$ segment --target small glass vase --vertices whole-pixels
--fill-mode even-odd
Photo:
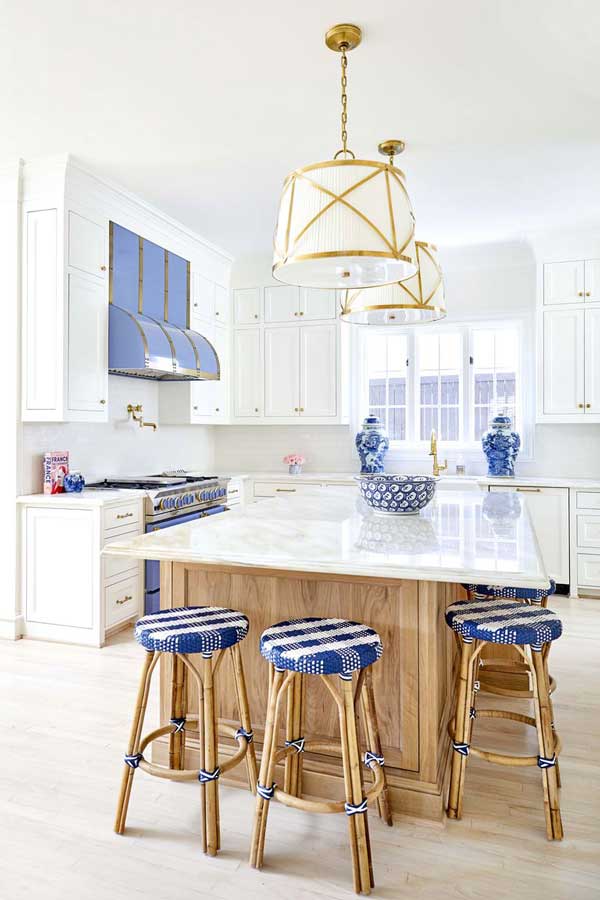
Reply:
[[[289,474],[292,475],[297,475],[301,474],[302,470],[302,466],[299,464],[290,464],[289,467]]]

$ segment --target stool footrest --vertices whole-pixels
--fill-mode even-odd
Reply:
[[[172,723],[156,729],[145,736],[140,743],[138,756],[140,757],[138,764],[139,768],[153,776],[175,781],[194,781],[199,779],[199,770],[173,769],[169,767],[149,762],[143,758],[143,753],[146,747],[161,736],[174,733],[178,730],[177,725]],[[219,735],[231,738],[238,743],[239,749],[234,755],[222,762],[218,762],[216,767],[221,775],[240,764],[246,755],[248,747],[251,741],[241,728],[237,729],[224,723],[218,723],[217,728]],[[186,720],[186,725],[198,725],[198,716],[188,716]]]
[[[542,767],[541,756],[518,756],[485,750],[469,744],[467,753],[495,764],[518,767],[536,766]],[[477,709],[477,718],[489,718],[509,720],[524,724],[536,728],[536,721],[533,717],[507,710],[487,709]],[[558,734],[554,732],[555,743],[553,759],[557,758],[562,748],[561,740]],[[454,719],[448,723],[448,732],[454,744]]]

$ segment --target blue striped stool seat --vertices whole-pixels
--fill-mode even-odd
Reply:
[[[497,585],[469,584],[462,585],[474,596],[474,599],[482,599],[486,597],[517,600],[521,600],[526,602],[539,604],[556,592],[556,582],[551,578],[548,588],[523,588],[509,587]]]
[[[163,611],[142,617],[135,625],[135,638],[146,650],[175,653],[199,653],[208,654],[234,645],[246,637],[249,625],[247,617],[239,612],[230,609],[218,607],[182,607]]]
[[[495,599],[485,599],[481,601],[463,601],[457,602],[448,607],[445,614],[447,624],[462,637],[500,644],[541,644],[557,639],[562,634],[562,622],[552,610],[517,603],[511,600]]]
[[[380,637],[374,630],[360,623],[336,618],[307,617],[277,623],[264,631],[260,640],[260,653],[278,669],[295,671],[310,674],[325,675],[329,674],[348,675],[355,671],[369,666],[382,656],[383,649]]]

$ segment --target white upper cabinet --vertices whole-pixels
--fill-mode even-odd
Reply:
[[[108,367],[108,347],[107,343],[108,309],[104,284],[87,276],[71,272],[68,276],[68,390],[67,404],[71,419],[90,421],[93,412],[100,422],[107,419]]]
[[[546,310],[543,314],[543,412],[548,415],[578,415],[584,413],[585,408],[584,335],[584,309],[561,309],[559,310]]]
[[[549,305],[563,304],[579,302],[585,298],[585,264],[583,260],[546,263],[544,267],[543,281],[544,285],[544,304]]]
[[[216,283],[215,288],[215,299],[214,303],[215,317],[216,322],[220,324],[225,324],[229,322],[230,318],[230,313],[229,311],[230,305],[229,293],[228,289]]]
[[[537,418],[539,422],[559,423],[563,422],[600,423],[600,258],[562,262],[548,262],[543,265],[542,294],[538,303],[538,395]]]
[[[236,325],[255,325],[262,320],[261,311],[261,292],[260,288],[239,289],[233,292],[234,302],[234,319]]]
[[[269,286],[264,289],[264,319],[265,323],[281,323],[298,321],[301,317],[300,296],[300,290],[297,286],[284,285],[279,286]]]
[[[266,328],[264,333],[265,379],[265,417],[288,417],[300,414],[300,345],[298,329],[277,328]]]
[[[336,353],[337,329],[335,325],[314,325],[300,328],[300,370],[301,374],[300,395],[300,414],[307,417],[334,417],[337,411],[336,380],[335,375],[337,367]]]
[[[193,330],[202,330],[198,328],[195,328],[193,323],[196,318],[204,321],[213,322],[215,318],[215,290],[216,286],[214,282],[205,277],[192,268],[191,275],[190,293],[191,295],[190,323]]]
[[[262,328],[246,328],[235,331],[233,344],[235,361],[234,370],[234,416],[242,418],[259,418],[263,412],[263,363],[261,343],[262,337]]]
[[[337,314],[337,292],[323,289],[318,289],[300,288],[300,312],[305,320],[324,320],[335,319]]]
[[[229,407],[228,397],[230,384],[229,383],[229,343],[230,335],[228,329],[217,327],[210,332],[205,327],[204,335],[213,345],[218,356],[220,364],[220,380],[212,381],[192,382],[190,386],[191,390],[191,421],[195,423],[201,423],[208,419],[215,423],[226,421],[228,417]]]
[[[107,248],[106,243],[107,225],[98,223],[70,209],[68,215],[68,265],[72,267],[104,279],[107,272]]]
[[[600,307],[586,309],[584,313],[585,317],[585,409],[586,415],[600,415]]]
[[[584,269],[584,292],[586,301],[595,302],[600,302],[600,259],[585,260]]]

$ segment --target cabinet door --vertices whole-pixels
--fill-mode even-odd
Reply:
[[[228,289],[216,283],[215,288],[215,319],[218,324],[226,324],[230,320],[229,309],[229,293]]]
[[[264,318],[266,323],[281,323],[295,321],[299,320],[301,310],[300,305],[300,295],[298,287],[286,285],[281,286],[267,287],[264,290],[265,304],[265,313]]]
[[[215,284],[211,281],[199,273],[192,271],[191,276],[191,304],[190,317],[193,329],[193,319],[198,318],[207,321],[214,321],[215,315]]]
[[[298,328],[265,328],[265,417],[289,417],[298,415],[300,404],[300,339]]]
[[[600,301],[600,259],[593,259],[591,260],[586,260],[584,266],[585,273],[584,278],[584,292],[586,301],[595,302]]]
[[[248,289],[242,289],[234,291],[234,312],[235,324],[240,325],[248,325],[255,324],[261,320],[260,299],[261,295],[260,288],[252,288]]]
[[[68,265],[99,277],[104,277],[107,270],[106,259],[106,241],[107,231],[102,225],[73,211],[68,212]]]
[[[550,263],[544,264],[544,304],[549,305],[571,303],[581,301],[584,297],[584,261],[571,261]]]
[[[261,332],[259,328],[247,328],[234,331],[234,416],[239,417],[260,417],[263,407],[263,361],[261,349]]]
[[[301,288],[300,293],[300,311],[304,320],[315,320],[336,319],[336,314],[337,292],[331,290],[319,289]]]
[[[209,417],[217,421],[226,419],[228,414],[229,366],[229,333],[227,329],[221,328],[215,328],[210,331],[204,326],[204,336],[213,344],[220,363],[220,380],[195,382],[190,385],[192,406],[191,415],[192,422]]]
[[[337,325],[317,325],[302,327],[300,331],[301,360],[300,365],[301,377],[300,400],[300,413],[306,417],[332,417],[336,415],[337,381],[337,356],[336,347]]]
[[[584,310],[546,310],[543,315],[543,406],[545,414],[566,415],[580,415],[584,413]]]
[[[70,411],[83,413],[88,412],[98,413],[103,418],[107,418],[108,360],[108,304],[104,284],[88,277],[72,273],[68,277],[68,407]],[[97,420],[99,416],[93,416],[92,421]]]
[[[25,510],[24,536],[25,584],[25,613],[28,621],[90,630],[97,623],[94,602],[99,582],[100,555],[94,524],[95,510],[37,508],[33,507]],[[61,564],[65,559],[65,552],[68,556],[68,564]]]
[[[600,308],[585,310],[585,413],[600,415]]]
[[[550,488],[498,486],[491,486],[490,491],[507,491],[514,490],[525,499],[548,575],[561,584],[569,584],[569,488]]]

